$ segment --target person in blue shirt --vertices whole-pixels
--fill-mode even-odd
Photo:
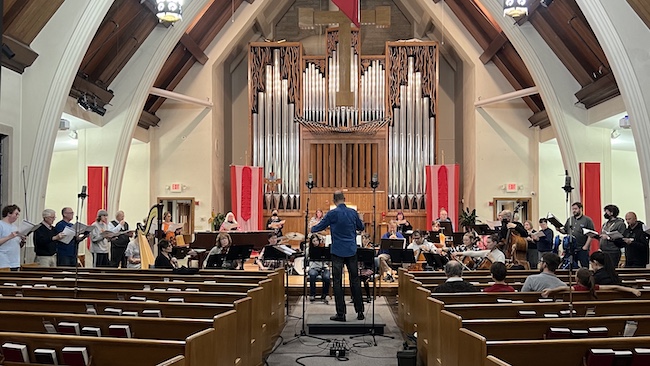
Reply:
[[[391,261],[390,257],[389,250],[385,249],[381,249],[378,254],[376,261],[376,266],[380,268],[380,277],[385,275],[384,281],[390,282],[394,282],[394,279],[392,275],[392,270],[390,267]],[[381,238],[384,239],[405,239],[401,232],[397,231],[397,223],[394,221],[390,221],[388,224],[388,232],[383,234]]]
[[[364,225],[359,216],[357,211],[346,206],[344,194],[340,191],[336,191],[333,196],[333,200],[337,207],[326,214],[320,222],[311,228],[311,233],[316,233],[330,227],[332,242],[330,247],[332,262],[332,271],[333,285],[336,307],[336,315],[329,317],[334,321],[346,321],[346,309],[342,284],[343,265],[347,266],[352,297],[358,321],[365,319],[364,312],[364,305],[362,301],[360,281],[358,267],[356,236],[358,231],[364,231]]]
[[[56,246],[57,258],[57,266],[68,267],[75,267],[77,263],[77,241],[74,237],[69,243],[58,241]],[[74,217],[74,210],[70,207],[64,207],[61,211],[63,219],[56,224],[55,228],[58,232],[62,232],[65,227],[72,227],[73,225],[72,221]]]

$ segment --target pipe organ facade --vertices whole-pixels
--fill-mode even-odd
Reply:
[[[313,191],[331,199],[331,192],[342,188],[360,195],[371,194],[370,181],[373,174],[378,174],[382,196],[376,204],[379,211],[396,210],[424,213],[425,191],[425,166],[435,164],[436,132],[437,44],[433,42],[386,42],[386,55],[360,55],[359,30],[352,30],[351,58],[348,64],[339,65],[339,46],[337,28],[326,30],[326,56],[303,55],[301,43],[254,43],[249,46],[249,94],[253,165],[264,167],[266,177],[271,171],[282,181],[273,193],[266,192],[266,208],[277,207],[286,211],[304,210],[304,201],[301,208],[300,196],[306,194],[305,182],[311,173],[317,185]],[[335,93],[339,90],[339,67],[350,67],[351,89],[355,98],[352,106],[338,106]]]

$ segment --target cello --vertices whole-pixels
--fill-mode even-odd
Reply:
[[[524,267],[524,269],[530,269],[530,265],[526,258],[527,249],[528,245],[526,239],[519,234],[514,228],[509,228],[504,241],[505,246],[504,251],[507,260],[509,259],[513,265],[520,265]],[[512,218],[514,221],[514,216],[523,206],[522,202],[518,202],[512,214]]]

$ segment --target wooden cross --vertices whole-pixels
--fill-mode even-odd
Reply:
[[[350,82],[352,53],[351,50],[351,37],[352,31],[350,19],[341,11],[316,11],[310,8],[299,8],[299,27],[308,29],[318,25],[339,24],[338,38],[339,50],[339,90],[336,95],[337,106],[354,106],[354,95],[352,91]],[[361,10],[361,24],[366,25],[373,24],[379,27],[390,27],[390,6],[381,6],[373,10]]]

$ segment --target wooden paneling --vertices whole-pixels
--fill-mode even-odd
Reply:
[[[22,0],[14,2],[10,1],[5,1],[3,13],[7,15],[4,26],[4,33],[29,46],[41,30],[62,4],[64,0],[50,0],[46,1],[36,0]]]
[[[372,175],[375,171],[371,170],[377,166],[379,158],[378,154],[379,148],[378,144],[384,141],[377,142],[355,142],[329,143],[311,142],[309,146],[309,158],[310,164],[309,171],[313,176],[317,187],[327,189],[370,189],[370,183]]]

